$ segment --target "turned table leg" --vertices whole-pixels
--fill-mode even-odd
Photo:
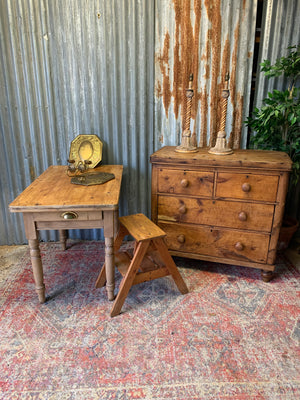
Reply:
[[[105,237],[105,263],[106,283],[106,287],[108,298],[111,302],[115,298],[114,293],[115,286],[114,269],[114,238],[112,237]]]
[[[67,234],[67,230],[59,230],[59,241],[61,245],[61,248],[63,251],[66,250],[66,246]]]
[[[30,250],[30,254],[35,284],[35,288],[38,295],[38,298],[40,303],[44,303],[45,301],[45,287],[43,279],[43,270],[40,252],[38,239],[29,239],[28,242]]]
[[[104,222],[104,226],[103,224],[104,229],[105,247],[105,269],[106,281],[106,288],[107,292],[108,300],[112,301],[115,297],[114,293],[115,285],[115,260],[114,253],[115,219],[117,215],[115,211],[109,210],[103,212]]]

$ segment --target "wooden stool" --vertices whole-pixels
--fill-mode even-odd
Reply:
[[[164,241],[166,233],[151,221],[144,214],[137,214],[118,218],[120,222],[120,227],[114,243],[115,255],[115,264],[123,277],[111,311],[111,317],[115,316],[119,314],[130,289],[133,285],[163,277],[168,275],[172,276],[180,292],[184,294],[188,292],[186,285],[181,276],[170,254]],[[136,240],[132,256],[128,251],[123,252],[119,250],[124,238],[127,235],[131,235]],[[96,283],[96,287],[100,287],[104,286],[106,281],[105,270],[105,264],[104,264],[99,275]]]

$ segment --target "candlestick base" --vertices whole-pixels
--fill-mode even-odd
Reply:
[[[181,145],[176,147],[175,150],[176,152],[189,153],[197,152],[198,151],[197,147],[193,146],[191,142],[191,131],[189,130],[185,130],[183,133],[182,137],[182,141]]]
[[[192,146],[188,147],[185,147],[181,145],[179,147],[178,145],[175,149],[176,152],[189,153],[199,152],[197,148]]]
[[[233,154],[233,150],[227,146],[226,138],[226,134],[225,131],[219,131],[217,136],[216,145],[209,150],[208,153],[218,155],[226,155]]]

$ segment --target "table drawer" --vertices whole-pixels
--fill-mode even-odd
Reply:
[[[158,198],[158,220],[163,220],[175,222],[196,224],[200,224],[259,231],[270,232],[272,227],[274,209],[274,205],[239,202],[235,201],[187,198],[179,196],[166,196],[160,195]]]
[[[268,202],[276,202],[278,183],[278,176],[253,174],[246,174],[222,172],[218,172],[216,183],[216,197],[240,199],[252,200]]]
[[[204,196],[211,197],[213,193],[214,176],[213,172],[198,171],[188,170],[189,171],[174,169],[168,169],[160,168],[158,174],[158,191],[162,193],[169,193],[191,195],[198,195]]]
[[[228,258],[236,260],[250,261],[255,262],[262,263],[266,262],[269,242],[269,235],[265,234],[255,234],[242,231],[237,231],[215,228],[211,228],[203,226],[193,226],[182,224],[166,223],[159,221],[158,225],[165,231],[167,235],[166,239],[168,248],[171,250],[210,256],[221,257],[220,262],[222,262],[222,258]]]
[[[41,212],[37,212],[33,213],[33,217],[35,221],[66,221],[64,222],[71,221],[98,221],[103,219],[103,215],[102,211],[74,211],[70,210],[68,211],[57,211]]]

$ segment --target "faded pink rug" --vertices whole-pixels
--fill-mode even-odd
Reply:
[[[28,250],[18,264],[12,267],[0,282],[1,299],[0,326],[0,399],[87,400],[124,400],[131,399],[182,400],[197,399],[201,400],[300,399],[300,330],[299,271],[283,256],[278,257],[275,279],[268,283],[261,281],[259,270],[179,258],[175,260],[189,289],[188,295],[181,295],[170,277],[134,286],[126,299],[121,315],[110,319],[109,312],[112,304],[107,300],[105,288],[95,289],[94,285],[104,259],[104,244],[100,242],[73,242],[65,252],[55,243],[42,243],[41,247],[48,301],[39,306],[35,292]],[[117,284],[121,280],[117,274]]]

